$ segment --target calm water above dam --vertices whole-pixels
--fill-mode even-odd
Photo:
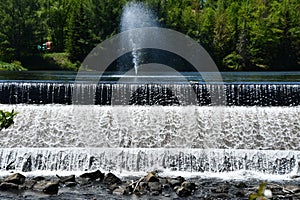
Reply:
[[[270,82],[275,83],[293,83],[298,84],[300,81],[300,71],[292,71],[290,72],[220,72],[224,83],[259,83],[261,82],[266,83]],[[71,82],[75,81],[78,72],[66,71],[22,71],[18,72],[0,71],[0,81],[15,81],[17,80],[22,81],[26,80],[31,81],[44,81],[67,82]],[[177,74],[150,74],[143,74],[146,76],[153,77],[153,76],[162,78],[161,81],[169,82],[173,82],[179,79]],[[194,72],[183,72],[182,74],[187,81],[203,82],[203,80],[199,74]],[[104,75],[104,81],[109,81],[115,82],[124,76],[121,74],[111,72]],[[86,80],[93,80],[98,77],[93,71],[84,73]],[[214,80],[215,72],[203,72],[200,74],[206,74],[211,77],[212,82]]]

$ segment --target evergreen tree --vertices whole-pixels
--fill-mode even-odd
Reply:
[[[10,62],[14,60],[19,60],[23,57],[34,51],[36,47],[46,35],[43,24],[43,20],[41,16],[38,11],[40,10],[39,4],[39,0],[12,0],[10,1],[0,0],[0,16],[2,20],[0,22],[0,59]]]
[[[72,62],[82,62],[84,59],[89,53],[95,45],[93,39],[93,35],[91,25],[92,24],[87,12],[88,9],[84,3],[80,1],[81,2],[75,2],[71,14],[71,18],[69,22],[68,32],[67,43],[67,50],[69,54],[69,57]]]

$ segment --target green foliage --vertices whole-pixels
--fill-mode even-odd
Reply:
[[[8,63],[0,61],[0,72],[1,70],[10,71],[22,71],[27,70],[26,68],[22,67],[20,62],[18,61],[13,61],[12,63]]]
[[[265,181],[261,183],[257,192],[258,193],[252,194],[250,194],[249,199],[250,200],[267,200],[267,199],[264,195],[265,188],[267,183],[266,181]]]
[[[2,129],[6,129],[10,127],[14,122],[14,118],[17,114],[17,113],[13,111],[15,110],[10,111],[12,112],[0,110],[0,132]]]
[[[143,2],[153,9],[162,27],[173,29],[188,35],[201,44],[208,52],[221,70],[299,70],[300,66],[300,0],[241,0],[237,1],[229,0],[135,0]],[[9,63],[15,60],[19,60],[26,63],[30,57],[37,55],[41,52],[36,51],[36,46],[50,40],[53,42],[53,52],[67,52],[71,61],[80,63],[96,45],[120,31],[119,25],[123,6],[131,0],[87,0],[83,1],[77,0],[14,0],[8,1],[0,0],[0,59]]]
[[[81,1],[79,2],[74,2],[74,4],[72,8],[68,29],[69,30],[67,38],[67,49],[66,49],[69,54],[69,57],[72,62],[82,62],[84,59],[92,49],[94,47],[92,27],[90,26],[91,22],[91,18],[89,16],[89,6]]]
[[[77,66],[68,59],[69,55],[66,53],[46,53],[48,54],[43,54],[42,57],[46,64],[47,65],[51,68],[53,69],[68,70],[77,70],[78,68],[78,66]]]

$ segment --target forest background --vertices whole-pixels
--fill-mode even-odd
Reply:
[[[209,53],[221,71],[238,70],[248,71],[267,70],[273,71],[288,70],[300,70],[300,0],[294,0],[201,0],[142,0],[144,4],[153,10],[161,27],[173,29],[189,36],[202,45]],[[57,69],[76,70],[87,55],[98,44],[116,34],[120,33],[120,22],[122,14],[122,9],[129,0],[4,0],[0,0],[0,70],[21,70],[26,68],[30,70],[52,70]],[[49,51],[43,51],[37,47],[50,40],[53,44],[53,48]]]

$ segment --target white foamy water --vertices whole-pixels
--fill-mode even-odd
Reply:
[[[133,173],[142,173],[156,169],[173,174],[180,173],[189,176],[223,176],[225,172],[227,177],[264,177],[263,174],[271,175],[275,178],[285,179],[291,174],[297,174],[298,161],[300,157],[299,146],[299,107],[229,107],[169,106],[110,106],[34,105],[20,105],[0,105],[0,109],[7,110],[14,109],[19,112],[12,127],[1,131],[0,139],[0,166],[3,173],[10,171],[27,171],[27,173],[69,173],[67,172],[78,173],[83,171],[100,169],[106,171],[113,171],[120,174]]]

